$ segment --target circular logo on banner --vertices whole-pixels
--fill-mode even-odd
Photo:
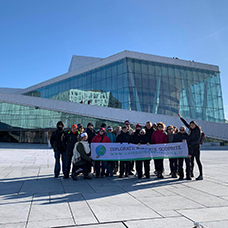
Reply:
[[[103,156],[106,152],[106,148],[102,145],[100,145],[96,147],[96,152],[98,156]]]

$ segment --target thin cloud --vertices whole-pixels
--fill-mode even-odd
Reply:
[[[205,40],[211,38],[219,38],[220,33],[221,33],[226,30],[228,29],[228,26],[226,26],[210,34],[200,38],[195,41],[200,41]]]

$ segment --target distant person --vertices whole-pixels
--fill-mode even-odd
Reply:
[[[123,143],[130,143],[131,141],[131,136],[128,131],[126,126],[123,126],[122,129],[121,133],[117,136],[116,141],[116,142]],[[125,173],[125,177],[129,177],[128,176],[130,169],[130,161],[120,161],[120,169],[119,178],[122,178],[124,173]]]
[[[104,128],[106,131],[106,125],[107,127],[106,123],[102,123],[100,127],[100,128]]]
[[[90,144],[93,138],[95,137],[96,133],[94,129],[94,127],[93,123],[89,122],[87,125],[86,133],[88,134],[88,143]]]
[[[63,143],[63,139],[65,134],[64,129],[64,123],[61,121],[60,120],[57,124],[57,128],[52,134],[50,139],[50,143],[52,147],[54,150],[55,163],[54,170],[54,177],[57,179],[60,173],[60,158],[61,156],[62,164],[62,171],[65,176],[65,169],[66,155],[66,151],[62,143]]]
[[[104,175],[109,176],[113,176],[114,168],[115,170],[115,174],[116,172],[116,170],[118,166],[118,162],[112,161],[107,161],[105,165],[106,165],[107,171],[108,172]],[[115,143],[116,141],[116,137],[113,131],[113,130],[112,126],[108,126],[107,129],[106,136],[110,139],[111,143]]]
[[[84,177],[84,179],[92,179],[91,174],[90,176],[91,164],[92,160],[90,156],[91,153],[90,146],[87,140],[88,138],[88,136],[86,132],[85,132],[78,136],[78,142],[75,144],[73,152],[74,152],[73,159],[72,157],[72,162],[74,163],[77,168],[72,174],[72,176],[73,180],[77,180],[77,175],[81,172],[83,173]]]
[[[177,178],[177,158],[169,158],[170,174],[172,178]],[[167,126],[166,131],[168,139],[168,143],[173,143],[174,135],[175,137],[174,129],[172,125],[168,125],[170,126]]]
[[[142,126],[139,124],[136,125],[136,130],[131,137],[131,142],[134,144],[140,145],[143,144],[147,144],[147,140],[146,133],[145,129],[142,129]],[[142,178],[143,175],[142,170],[142,163],[144,163],[144,166],[146,178],[149,178],[149,166],[150,160],[146,160],[142,161],[143,160],[137,160],[136,163],[136,170],[138,174],[138,178]]]
[[[168,141],[168,139],[166,133],[164,132],[165,128],[165,124],[164,124],[161,122],[160,121],[157,125],[157,129],[152,135],[152,139],[151,137],[152,144],[160,144],[167,143]],[[157,178],[161,179],[164,178],[162,174],[164,169],[163,163],[163,159],[155,159],[155,167]]]
[[[145,126],[146,136],[146,140],[148,145],[152,143],[151,142],[152,135],[155,130],[154,130],[151,122],[149,121],[147,121]]]
[[[132,135],[134,131],[132,127],[131,129],[130,122],[131,121],[127,120],[124,122],[124,126],[126,126],[127,130],[130,135]]]
[[[74,146],[77,141],[78,132],[77,130],[78,128],[76,124],[73,124],[71,127],[71,131],[67,132],[64,139],[63,140],[63,144],[66,149],[66,161],[65,170],[64,179],[68,179],[71,167],[71,163],[72,159]],[[75,168],[73,165],[72,172],[72,174],[75,170],[73,169]]]
[[[106,136],[105,132],[105,128],[102,128],[102,126],[99,130],[98,134],[92,139],[91,143],[110,143],[110,139]],[[104,177],[105,173],[105,167],[103,162],[101,161],[95,161],[95,168],[96,178],[103,177]],[[100,174],[101,172],[101,176]]]
[[[136,144],[141,144],[141,136],[139,132],[140,132],[142,128],[141,124],[138,123],[136,126],[136,130],[132,133],[131,138],[131,143]],[[130,168],[129,175],[134,175],[133,173],[134,161],[130,161]],[[136,165],[136,169],[137,171],[137,167]],[[136,164],[137,166],[137,161]]]
[[[89,98],[88,103],[89,106],[91,104],[91,100]]]
[[[173,130],[174,134],[180,133],[179,132],[179,131],[178,127],[174,126],[173,125]]]
[[[157,123],[153,123],[152,127],[154,130],[155,132],[157,129]]]
[[[181,180],[183,180],[184,176],[183,166],[183,162],[185,159],[186,169],[186,180],[191,180],[190,165],[190,158],[188,157],[186,158],[178,158],[178,162],[179,164],[178,168],[179,178]],[[173,142],[184,142],[184,141],[188,142],[188,133],[187,135],[186,130],[184,126],[182,126],[181,128],[180,126],[179,132],[176,134],[174,136]]]
[[[116,137],[120,134],[122,129],[121,126],[117,126],[114,131],[113,131]]]
[[[180,114],[178,114],[181,120],[184,124],[190,131],[189,137],[188,139],[189,149],[189,153],[191,157],[191,177],[194,177],[193,171],[194,165],[194,158],[196,158],[196,160],[199,170],[199,176],[195,179],[198,180],[203,180],[202,163],[201,165],[200,156],[200,144],[201,134],[201,130],[200,126],[197,125],[195,121],[192,120],[189,125],[184,118],[182,118]]]
[[[78,125],[77,123],[77,127],[78,135],[79,135],[84,132],[84,126],[83,125],[79,123]]]
[[[156,126],[156,124],[152,124],[151,121],[147,121],[145,126],[146,136],[146,144],[148,145],[152,144],[152,141],[151,141],[153,133],[154,133]],[[149,171],[148,171],[150,174],[150,161],[152,160],[146,160],[148,161],[144,161],[144,166],[146,170],[146,167],[149,167]]]

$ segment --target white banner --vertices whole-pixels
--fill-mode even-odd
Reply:
[[[91,156],[93,160],[115,161],[118,160],[126,161],[127,160],[147,160],[152,159],[173,158],[188,157],[188,148],[186,142],[182,142],[180,143],[157,144],[144,145],[146,144],[141,145],[124,143],[91,143]]]

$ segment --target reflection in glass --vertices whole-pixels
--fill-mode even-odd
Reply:
[[[85,104],[91,98],[91,105],[95,105],[139,111],[175,116],[180,112],[184,117],[189,118],[217,122],[224,122],[224,113],[219,72],[212,71],[180,66],[128,58],[126,58],[107,65],[87,72],[45,87],[28,93],[26,95],[67,101],[80,103],[82,99]]]

